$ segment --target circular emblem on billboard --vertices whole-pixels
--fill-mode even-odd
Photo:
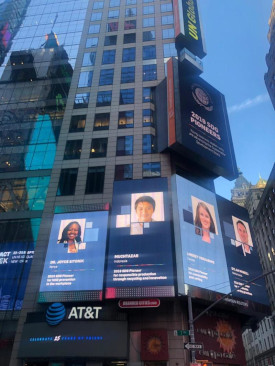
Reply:
[[[197,84],[192,84],[191,88],[193,97],[198,104],[203,107],[208,111],[212,111],[213,109],[213,103],[209,94],[204,90],[203,90],[201,86]]]
[[[48,307],[46,314],[46,320],[49,325],[56,325],[60,323],[65,317],[66,313],[66,310],[63,304],[59,303],[54,303]]]

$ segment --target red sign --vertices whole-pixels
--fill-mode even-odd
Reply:
[[[159,307],[160,303],[160,300],[158,299],[145,299],[141,300],[119,300],[119,304],[118,302],[120,308],[148,308]]]

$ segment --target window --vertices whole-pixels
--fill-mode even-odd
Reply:
[[[134,33],[127,33],[129,34],[124,34],[124,44],[133,43],[137,42],[136,41],[136,34]]]
[[[104,3],[103,1],[95,1],[93,5],[93,10],[102,9],[103,9]]]
[[[57,196],[61,196],[72,195],[75,193],[75,188],[77,179],[78,169],[76,168],[71,168],[67,169],[62,169],[61,172],[58,185]]]
[[[108,18],[119,18],[119,10],[110,10],[108,13]]]
[[[96,34],[100,32],[100,24],[96,24],[94,25],[90,25],[89,30],[89,34]]]
[[[102,18],[102,12],[96,12],[98,13],[93,12],[91,16],[91,21],[100,21]]]
[[[110,8],[120,6],[120,0],[110,0],[109,6]]]
[[[105,106],[109,106],[111,105],[112,95],[112,91],[99,91],[97,95],[97,99],[96,106],[99,107]]]
[[[168,44],[163,44],[163,51],[165,59],[167,57],[177,56],[177,51],[175,45],[175,43],[166,43]]]
[[[166,16],[162,16],[161,19],[161,24],[163,25],[170,24],[174,24],[174,19],[173,15],[168,15]]]
[[[116,50],[105,50],[104,52],[103,50],[102,63],[103,64],[111,64],[115,63],[115,60]]]
[[[143,3],[147,3],[154,2],[154,0],[143,0]]]
[[[154,127],[154,115],[152,110],[150,109],[143,109],[143,127],[151,126]]]
[[[136,29],[136,20],[128,20],[124,22],[124,30]]]
[[[125,164],[123,165],[116,165],[115,168],[115,180],[121,180],[132,179],[133,177],[133,165],[131,164]]]
[[[114,69],[104,69],[100,71],[99,85],[112,85],[113,83],[113,81]]]
[[[150,163],[144,163],[143,166],[143,178],[161,177],[161,166],[159,162],[152,162]]]
[[[69,130],[70,134],[72,132],[83,132],[85,128],[86,119],[86,115],[78,115],[76,116],[72,116],[71,119]]]
[[[119,129],[124,128],[130,128],[134,126],[134,111],[121,111],[119,112],[118,127]]]
[[[166,28],[168,29],[163,29],[162,32],[162,38],[165,39],[173,38],[175,37],[174,32],[174,28]]]
[[[155,25],[155,18],[144,18],[143,21],[143,25],[144,29],[146,27],[151,27]]]
[[[135,5],[136,4],[136,0],[126,0],[126,5]]]
[[[155,40],[155,31],[146,31],[144,32],[143,33],[143,42]]]
[[[161,12],[168,12],[173,11],[172,3],[168,3],[164,4],[161,4]]]
[[[94,125],[94,130],[105,130],[109,129],[110,115],[110,113],[97,113],[99,114],[95,114]]]
[[[155,10],[155,9],[154,5],[149,5],[151,6],[144,6],[143,9],[143,15],[154,14]]]
[[[132,155],[133,153],[133,136],[124,136],[122,137],[118,137],[117,140],[117,144],[116,155],[119,156]]]
[[[92,83],[93,71],[88,71],[86,72],[81,72],[79,78],[78,87],[90,87]]]
[[[134,90],[133,88],[131,89],[121,89],[120,92],[120,105],[129,104],[135,103],[134,102]]]
[[[143,103],[147,103],[149,102],[154,103],[153,93],[152,88],[148,87],[144,87],[143,90]]]
[[[151,45],[149,46],[143,46],[143,60],[154,59],[156,58],[156,47],[155,45]]]
[[[107,36],[105,37],[104,46],[116,45],[117,41],[117,36],[115,35],[111,35],[113,36]]]
[[[121,83],[127,83],[134,82],[135,80],[135,67],[133,66],[129,67],[122,67],[121,70]]]
[[[83,108],[87,108],[89,103],[90,92],[86,93],[79,93],[75,95],[74,108],[74,109]]]
[[[86,42],[86,48],[92,48],[97,47],[98,43],[98,37],[93,37],[95,38],[88,38]]]
[[[94,66],[95,62],[96,52],[87,52],[89,53],[84,53],[83,59],[82,66]]]
[[[104,183],[105,167],[89,167],[88,170],[86,185],[85,194],[98,194],[103,193]]]
[[[151,64],[153,65],[143,65],[143,81],[147,81],[156,80],[157,78],[157,65],[155,64]]]
[[[155,136],[148,134],[144,134],[143,137],[143,154],[157,153],[156,148]]]
[[[96,138],[96,139],[92,139],[90,154],[90,158],[106,157],[107,149],[108,138]]]
[[[66,144],[64,155],[64,160],[79,159],[80,159],[80,157],[82,149],[82,140],[69,140],[71,141],[67,141]]]
[[[107,26],[107,32],[111,32],[118,31],[118,22],[110,22],[112,23],[108,23]]]
[[[135,8],[126,8],[125,13],[125,17],[133,17],[137,15],[137,9]]]
[[[135,61],[135,57],[136,51],[135,47],[131,47],[133,48],[127,48],[123,49],[122,58],[122,62],[128,62]]]

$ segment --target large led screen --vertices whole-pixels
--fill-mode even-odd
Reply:
[[[163,178],[115,182],[114,187],[111,222],[107,272],[106,298],[126,297],[169,296],[174,296],[174,289],[171,232],[171,226],[167,190],[167,179]]]
[[[56,301],[87,300],[98,300],[102,299],[102,294],[104,270],[108,216],[108,212],[104,211],[98,211],[94,212],[84,212],[60,214],[54,215],[43,273],[40,288],[39,302]]]
[[[21,310],[23,299],[31,265],[34,252],[34,243],[25,243],[21,242],[19,243],[11,243],[1,244],[0,249],[0,311],[13,310]]]
[[[262,274],[262,269],[259,261],[259,257],[254,243],[247,211],[243,208],[177,175],[172,180],[175,235],[179,293],[186,294],[186,284],[195,287],[226,294],[245,284],[246,286],[236,291],[234,296],[262,304],[268,304],[264,278],[248,284],[254,278]]]

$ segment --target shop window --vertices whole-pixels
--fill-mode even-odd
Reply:
[[[96,106],[98,107],[109,106],[111,105],[112,97],[112,91],[99,91],[97,95],[97,99]]]
[[[86,185],[85,194],[98,194],[103,193],[104,184],[105,168],[106,167],[89,167],[88,170]]]
[[[122,58],[122,62],[128,62],[135,61],[136,49],[137,48],[133,47],[131,48],[127,48],[123,49]]]
[[[143,34],[143,42],[151,41],[155,40],[155,31],[151,30],[153,31],[144,31]]]
[[[102,63],[103,64],[111,64],[115,63],[115,60],[116,50],[105,50],[104,52],[103,50]]]
[[[78,93],[75,95],[74,108],[75,109],[82,108],[86,108],[88,107],[90,94],[89,92],[85,93]]]
[[[133,136],[124,136],[122,137],[118,137],[117,140],[117,144],[116,155],[119,156],[123,156],[132,155],[133,153]]]
[[[92,139],[90,153],[90,158],[106,157],[107,151],[107,147],[108,139],[106,138],[95,138],[97,139]]]
[[[156,58],[156,47],[155,45],[151,45],[149,46],[143,46],[143,60],[154,59]]]
[[[121,70],[121,83],[130,83],[135,81],[135,67],[133,66],[129,67],[122,67]]]
[[[69,140],[71,141],[67,141],[66,144],[64,155],[64,160],[79,159],[80,159],[80,157],[82,149],[82,140]]]
[[[86,115],[75,115],[77,116],[72,116],[71,119],[69,130],[70,133],[75,132],[83,132],[85,128],[86,119]]]
[[[118,127],[119,129],[126,128],[132,128],[134,125],[134,111],[120,111],[119,114],[118,123]]]
[[[100,73],[99,84],[100,86],[105,85],[112,85],[113,83],[114,69],[102,69]]]
[[[97,113],[99,114],[95,114],[94,125],[94,130],[105,130],[109,129],[110,117],[110,113]]]
[[[104,42],[104,46],[109,46],[116,45],[117,41],[117,36],[115,35],[111,35],[113,36],[106,36]]]
[[[133,165],[131,164],[125,164],[123,165],[116,165],[115,168],[115,180],[123,180],[132,179],[133,177]]]
[[[143,178],[161,177],[161,166],[159,162],[152,162],[150,163],[144,163],[143,166]]]
[[[157,65],[155,64],[151,64],[153,65],[143,65],[143,81],[148,81],[157,80]]]
[[[120,92],[120,105],[129,104],[135,103],[134,102],[134,90],[133,88],[131,89],[121,89]]]
[[[76,168],[71,168],[67,169],[62,169],[61,171],[58,188],[57,192],[57,196],[59,196],[74,195],[75,191],[76,183],[77,179],[78,169]]]

